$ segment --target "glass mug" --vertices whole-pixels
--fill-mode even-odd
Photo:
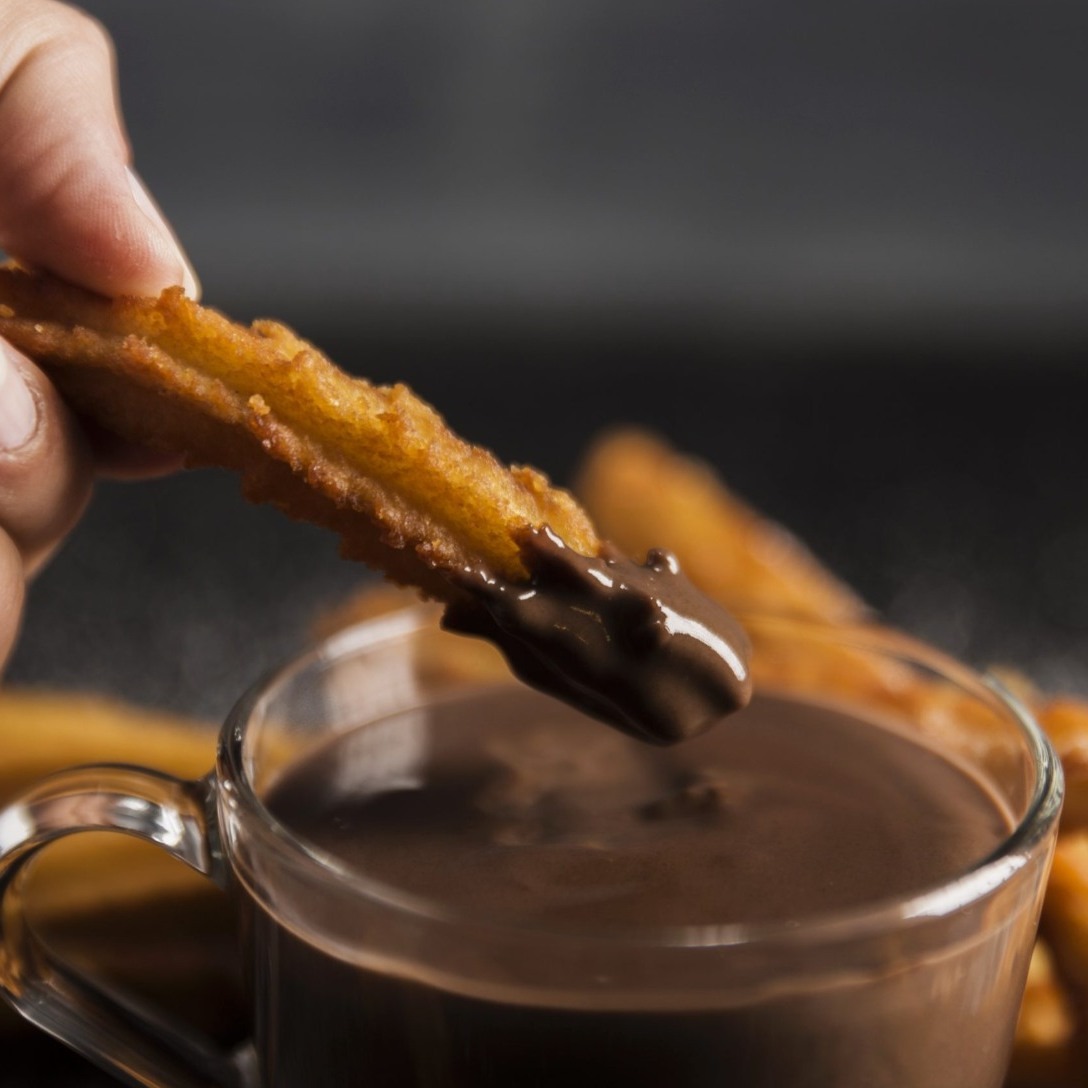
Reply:
[[[747,618],[756,682],[933,735],[1008,804],[1015,827],[994,854],[935,889],[805,921],[602,934],[537,923],[522,926],[401,894],[300,841],[267,810],[262,799],[281,772],[343,730],[360,730],[374,781],[404,769],[404,730],[380,727],[395,714],[426,724],[426,707],[494,677],[489,647],[441,633],[422,608],[380,618],[337,635],[251,690],[232,711],[222,731],[216,770],[197,783],[119,765],[78,768],[47,779],[0,815],[0,989],[22,1015],[131,1084],[168,1087],[339,1088],[348,1084],[426,1088],[561,1086],[707,1088],[716,1085],[841,1088],[996,1088],[1003,1079],[1056,831],[1062,792],[1061,770],[1044,736],[1016,701],[994,683],[906,639],[869,631],[830,630],[779,618]],[[231,1055],[92,983],[53,958],[26,919],[21,891],[24,866],[45,845],[72,832],[113,829],[150,840],[227,889],[237,900],[252,1015],[252,1042]]]

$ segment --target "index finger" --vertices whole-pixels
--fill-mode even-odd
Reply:
[[[174,235],[129,165],[129,150],[117,107],[112,45],[103,28],[86,14],[52,0],[12,0],[0,6],[0,247],[28,264],[105,295],[157,295],[164,287],[179,284],[194,298],[198,293],[197,281]]]

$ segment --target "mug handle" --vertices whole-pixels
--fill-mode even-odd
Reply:
[[[50,776],[0,812],[0,992],[22,1016],[127,1083],[144,1088],[244,1088],[249,1079],[244,1068],[244,1048],[240,1055],[225,1054],[194,1032],[159,1019],[119,995],[109,994],[55,958],[35,934],[26,914],[23,887],[27,864],[45,847],[63,837],[85,831],[119,831],[153,843],[224,888],[226,871],[220,848],[215,807],[216,787],[214,773],[195,783],[127,765],[105,764],[81,767]]]

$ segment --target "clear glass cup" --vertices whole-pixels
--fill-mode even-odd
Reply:
[[[183,782],[136,767],[84,767],[49,778],[0,814],[0,990],[24,1016],[130,1083],[165,1088],[205,1086],[459,1088],[756,1086],[842,1088],[995,1088],[1002,1082],[1055,836],[1062,793],[1061,769],[1035,723],[999,685],[907,640],[868,630],[830,630],[782,619],[748,618],[757,684],[916,730],[972,768],[1008,804],[1016,826],[999,849],[973,867],[917,894],[795,923],[707,926],[609,934],[511,921],[427,901],[381,884],[303,842],[268,811],[264,799],[282,772],[341,732],[357,729],[375,778],[403,771],[434,702],[501,680],[488,648],[438,632],[431,613],[419,609],[374,620],[335,636],[249,691],[223,726],[216,769],[200,782]],[[119,995],[106,993],[54,959],[29,926],[22,891],[26,864],[47,844],[72,832],[113,829],[151,840],[221,885],[237,902],[253,1017],[253,1040],[229,1055]],[[381,728],[393,714],[411,716],[412,730]]]

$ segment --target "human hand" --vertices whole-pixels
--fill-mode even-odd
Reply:
[[[112,45],[105,31],[87,15],[53,0],[0,0],[0,248],[24,263],[105,295],[157,295],[166,285],[181,284],[192,298],[199,295],[198,281],[171,230],[132,168],[130,152],[116,100]],[[95,470],[129,477],[167,468],[162,459],[89,433],[73,418],[44,374],[6,342],[0,340],[0,661],[6,659],[17,632],[26,582],[52,552],[86,506]]]

